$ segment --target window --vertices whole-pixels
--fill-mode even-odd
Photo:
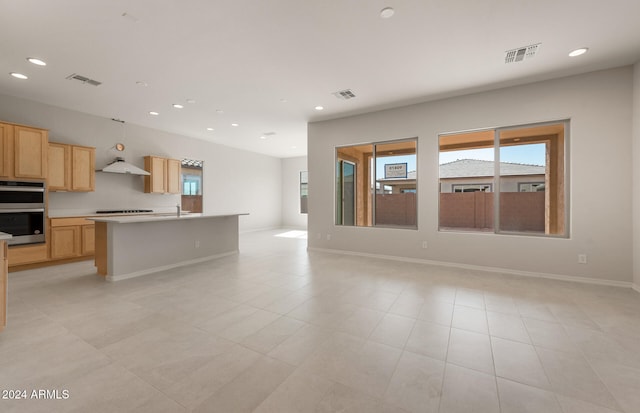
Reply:
[[[183,181],[183,195],[201,195],[201,176],[190,173],[182,173]]]
[[[308,171],[301,171],[300,174],[300,214],[308,214]]]
[[[518,192],[535,192],[544,191],[545,187],[544,182],[519,182],[518,185]]]
[[[492,184],[488,183],[483,183],[481,184],[452,184],[452,192],[488,192],[492,192]]]
[[[201,213],[203,210],[203,187],[202,183],[203,167],[203,161],[188,159],[183,159],[181,163],[182,191],[181,201],[182,209],[186,211]]]
[[[336,149],[336,225],[355,226],[381,226],[393,228],[417,228],[417,139],[404,140],[340,147]]]
[[[499,233],[532,234],[555,236],[567,236],[567,180],[565,164],[567,121],[473,132],[442,135],[439,140],[440,150],[440,189],[439,230],[489,231]]]

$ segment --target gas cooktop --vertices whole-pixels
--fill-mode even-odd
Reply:
[[[95,212],[98,214],[115,214],[134,213],[149,213],[153,212],[153,210],[147,209],[130,209],[126,210],[99,210]]]

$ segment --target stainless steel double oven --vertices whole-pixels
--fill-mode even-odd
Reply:
[[[8,245],[30,244],[45,243],[45,182],[9,181],[0,181],[0,232],[10,233],[14,237],[8,240]]]

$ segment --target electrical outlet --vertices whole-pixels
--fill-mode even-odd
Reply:
[[[331,234],[327,234],[326,236],[326,240],[328,241],[331,240]]]
[[[423,241],[422,243],[422,247],[423,249],[427,249],[428,248],[428,244],[427,241]]]
[[[579,254],[578,257],[578,263],[583,264],[587,264],[587,255],[585,254]]]
[[[200,242],[201,241],[197,240],[195,242],[195,248],[199,248],[200,246]]]

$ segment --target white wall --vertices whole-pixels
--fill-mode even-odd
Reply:
[[[124,156],[127,161],[143,168],[144,155],[159,155],[178,159],[187,158],[203,160],[204,212],[209,214],[232,212],[247,212],[251,215],[240,217],[240,230],[244,231],[281,226],[282,184],[280,159],[131,124],[126,124],[123,131],[121,124],[108,119],[8,96],[0,95],[0,120],[48,129],[50,141],[96,147],[96,169],[102,168],[118,155],[111,149],[116,142],[123,142],[126,146]],[[96,191],[92,193],[51,193],[49,197],[49,213],[84,213],[102,209],[173,209],[180,200],[180,195],[143,194],[143,177],[96,172]]]
[[[633,173],[632,191],[633,195],[633,253],[633,277],[635,289],[640,292],[640,61],[634,67],[633,100],[633,151],[632,155]]]
[[[307,171],[307,157],[295,157],[293,158],[286,158],[282,159],[282,218],[283,226],[293,228],[306,229],[307,225],[307,214],[300,214],[300,183],[299,179],[301,171]]]
[[[473,266],[501,268],[517,272],[531,272],[590,279],[629,286],[632,279],[631,181],[632,67],[616,69],[420,104],[335,120],[309,124],[308,140],[310,192],[309,229],[309,247],[413,258]],[[473,233],[438,232],[438,133],[540,122],[571,118],[570,142],[570,239]],[[334,225],[334,147],[338,145],[416,137],[419,141],[418,152],[418,230],[342,227]],[[588,264],[578,264],[577,255],[588,254]],[[428,249],[420,248],[423,240],[428,242]]]

